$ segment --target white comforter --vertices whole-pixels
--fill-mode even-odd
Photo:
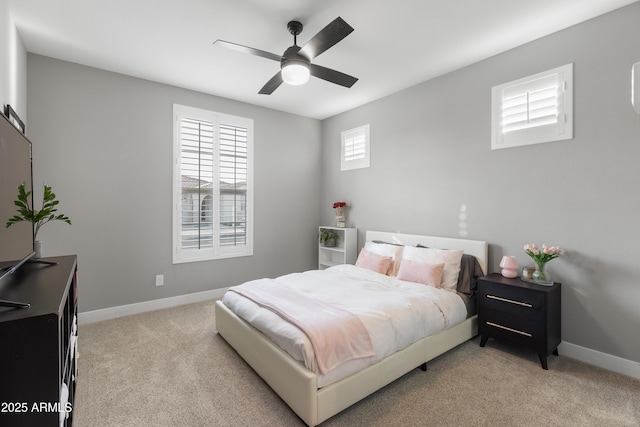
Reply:
[[[465,320],[467,314],[464,302],[455,292],[400,280],[351,265],[346,264],[323,270],[315,270],[282,276],[276,279],[258,279],[279,281],[290,285],[306,295],[349,311],[362,320],[370,335],[375,355],[369,358],[352,360],[324,374],[320,374],[310,341],[302,331],[276,314],[233,292],[226,292],[222,301],[234,312],[270,338],[293,357],[318,375],[318,388],[323,387],[349,375],[405,347],[422,338],[436,333]]]

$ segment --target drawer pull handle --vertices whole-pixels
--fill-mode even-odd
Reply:
[[[491,322],[486,321],[488,322],[485,323],[490,326],[492,326],[513,332],[524,336],[531,337],[532,337],[532,335],[528,333],[514,329],[504,326]]]
[[[508,299],[492,295],[487,295],[487,298],[493,299],[518,305],[531,308],[534,306],[531,304],[522,302]]]

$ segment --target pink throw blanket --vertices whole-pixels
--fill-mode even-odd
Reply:
[[[299,328],[306,334],[312,345],[320,372],[324,374],[343,363],[350,360],[374,356],[373,346],[368,332],[361,320],[350,312],[312,298],[286,285],[267,279],[247,283],[243,285],[229,288],[229,290],[246,297],[262,307],[270,310]]]

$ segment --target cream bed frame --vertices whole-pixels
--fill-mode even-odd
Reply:
[[[477,315],[469,318],[462,323],[439,333],[425,338],[348,377],[320,389],[316,385],[316,375],[226,307],[221,301],[216,301],[215,319],[217,331],[270,386],[307,425],[314,426],[324,421],[405,374],[477,335]],[[485,273],[487,272],[488,247],[487,242],[459,239],[370,231],[366,235],[367,242],[376,240],[414,246],[418,244],[434,248],[451,249],[463,249],[465,253],[476,257]]]

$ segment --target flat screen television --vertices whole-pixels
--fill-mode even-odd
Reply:
[[[33,224],[28,221],[19,222],[6,229],[7,220],[17,213],[17,208],[14,203],[18,194],[18,186],[24,182],[26,191],[31,193],[29,198],[30,206],[33,207],[33,189],[31,143],[4,115],[0,114],[0,252],[0,286],[4,277],[12,273],[35,255],[34,248],[34,231]]]

